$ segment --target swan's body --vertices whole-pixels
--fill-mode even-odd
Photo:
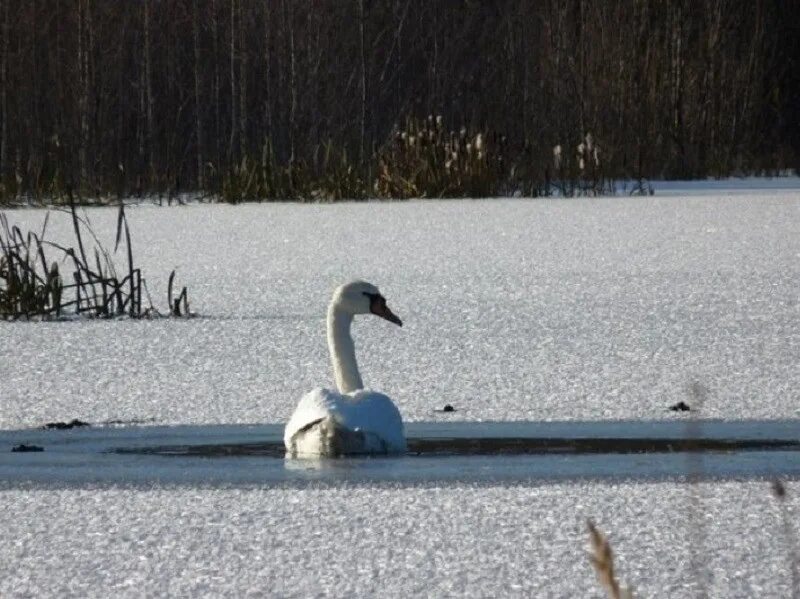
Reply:
[[[364,389],[355,358],[355,350],[350,331],[353,315],[372,313],[401,326],[401,321],[389,309],[384,298],[374,286],[357,280],[337,288],[329,305],[327,323],[327,337],[337,390],[317,388],[303,396],[285,428],[284,441],[288,453],[293,456],[334,456],[352,454],[376,454],[401,453],[407,451],[401,414],[387,395]]]

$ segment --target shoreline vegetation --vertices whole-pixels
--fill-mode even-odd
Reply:
[[[241,0],[201,0],[51,3],[0,0],[0,204],[109,203],[124,197],[160,197],[170,203],[188,192],[223,202],[292,200],[307,201],[495,196],[596,195],[612,193],[614,180],[638,181],[644,193],[649,179],[690,179],[797,172],[800,161],[800,4],[710,0],[697,4],[619,0],[601,3],[510,0],[503,3],[341,0],[249,2]]]
[[[0,320],[49,320],[86,316],[94,318],[112,318],[125,316],[135,319],[163,316],[154,306],[141,269],[135,267],[130,230],[123,203],[119,203],[115,244],[113,253],[106,250],[86,220],[79,215],[74,202],[66,209],[60,209],[70,214],[77,248],[60,245],[46,238],[49,210],[39,233],[31,230],[24,234],[18,226],[10,224],[4,213],[0,212]],[[176,273],[174,269],[169,276],[167,295],[168,316],[191,317],[186,286],[174,297],[173,292]],[[126,264],[118,270],[113,257],[124,241]],[[55,252],[58,260],[49,261],[47,252]],[[142,290],[149,305],[144,308]]]
[[[457,132],[445,130],[442,115],[430,116],[425,119],[408,119],[402,129],[393,129],[389,141],[372,157],[365,171],[350,160],[346,151],[328,142],[316,150],[312,166],[302,161],[280,164],[270,144],[266,143],[259,158],[245,158],[222,176],[219,190],[159,189],[133,196],[101,189],[82,190],[54,182],[41,192],[0,196],[0,207],[27,206],[122,205],[127,198],[150,199],[160,204],[184,203],[186,194],[203,201],[234,204],[251,201],[281,202],[286,201],[314,202],[462,198],[519,197],[572,197],[610,195],[617,193],[618,182],[611,178],[602,160],[602,150],[590,132],[572,148],[553,147],[551,162],[540,171],[523,156],[509,156],[506,136],[469,131],[465,126]],[[624,182],[624,194],[651,195],[655,192],[646,177]]]

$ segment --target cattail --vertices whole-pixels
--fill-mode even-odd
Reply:
[[[472,151],[472,144],[468,142],[466,145],[466,150],[468,152],[466,153],[471,155]]]
[[[442,115],[437,115],[436,118],[436,122],[437,128],[441,129],[443,126],[443,119]]]
[[[562,160],[562,148],[560,144],[553,147],[553,153],[554,165],[556,169],[560,169]]]
[[[483,137],[481,133],[478,133],[475,138],[474,142],[474,146],[477,151],[480,152],[483,148],[484,144],[483,141]]]
[[[57,262],[54,261],[48,274],[47,285],[51,294],[52,305],[56,310],[57,315],[60,315],[61,307],[62,285],[61,277],[60,276]]]

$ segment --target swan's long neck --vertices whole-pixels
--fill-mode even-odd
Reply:
[[[358,368],[355,356],[355,349],[350,329],[353,318],[352,314],[341,309],[335,301],[329,305],[327,320],[327,338],[334,374],[336,386],[341,393],[347,393],[364,388]]]

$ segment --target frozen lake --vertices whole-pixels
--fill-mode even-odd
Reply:
[[[800,403],[800,190],[794,185],[668,188],[652,197],[302,205],[189,206],[169,209],[143,205],[128,209],[135,254],[157,308],[165,308],[168,273],[175,267],[199,319],[184,320],[0,323],[0,585],[0,596],[413,596],[602,596],[586,556],[585,518],[593,517],[612,538],[621,578],[643,596],[693,597],[704,586],[713,597],[790,596],[792,554],[800,551],[782,523],[799,521],[798,453],[777,451],[692,454],[461,456],[344,461],[316,468],[262,456],[198,457],[107,453],[114,448],[274,441],[302,393],[331,382],[324,331],[325,308],[335,285],[358,276],[376,283],[405,324],[402,329],[365,316],[353,328],[364,383],[393,397],[414,434],[509,426],[538,437],[618,436],[649,437],[704,435],[720,438],[797,438]],[[149,426],[100,427],[73,431],[40,431],[35,426],[70,419],[145,421]],[[100,208],[86,211],[103,244],[112,248],[116,211]],[[68,216],[52,214],[48,237],[72,244]],[[5,211],[23,229],[41,226],[43,210]],[[782,509],[765,482],[776,476],[790,480]],[[42,444],[42,453],[10,453],[16,443]],[[700,462],[706,483],[685,484]],[[682,400],[693,410],[678,414],[666,408]]]
[[[155,305],[165,308],[167,275],[175,267],[200,318],[191,321],[4,323],[0,365],[0,428],[13,429],[58,420],[151,420],[159,424],[248,424],[285,422],[302,393],[331,381],[324,330],[326,305],[335,285],[358,276],[376,283],[405,324],[402,330],[378,319],[357,318],[353,332],[365,385],[390,394],[408,422],[438,419],[434,410],[451,403],[458,411],[448,418],[475,421],[663,419],[669,406],[683,399],[697,409],[696,417],[727,419],[800,418],[800,194],[779,191],[760,194],[545,200],[504,200],[325,205],[190,206],[166,210],[146,205],[129,209],[136,262],[142,267]],[[87,212],[102,241],[113,248],[116,213],[113,209],[92,209]],[[23,227],[39,228],[45,214],[39,210],[8,211],[9,218]],[[54,213],[49,229],[52,237],[71,243],[69,217]],[[691,398],[691,385],[704,389],[703,398]]]

